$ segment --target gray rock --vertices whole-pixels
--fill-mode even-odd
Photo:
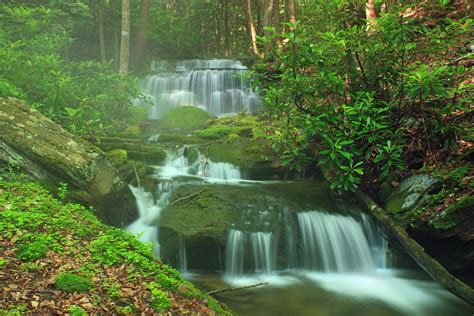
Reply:
[[[0,165],[14,164],[17,171],[24,173],[31,177],[44,183],[51,189],[56,189],[60,183],[67,183],[70,198],[81,203],[94,206],[97,214],[105,223],[117,226],[125,225],[133,221],[137,216],[137,212],[135,199],[128,186],[120,176],[106,155],[97,148],[77,136],[70,134],[60,126],[30,107],[25,103],[14,98],[0,98]]]

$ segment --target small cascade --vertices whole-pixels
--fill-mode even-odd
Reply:
[[[361,225],[351,217],[345,216],[338,214],[329,214],[322,212],[312,211],[298,214],[298,219],[300,226],[302,242],[302,256],[304,268],[314,270],[330,272],[354,272],[373,271],[377,268],[368,242]]]
[[[158,241],[158,231],[157,224],[162,208],[154,202],[153,196],[150,192],[146,192],[141,188],[131,187],[130,188],[136,199],[139,213],[139,218],[127,227],[127,230],[138,236],[141,241],[147,243],[151,241],[154,246],[153,251],[156,256],[159,256]]]
[[[252,246],[253,253],[255,264],[255,272],[263,273],[268,274],[275,270],[276,262],[276,250],[275,245],[274,234],[270,232],[256,232],[250,234],[250,238]]]
[[[225,264],[226,274],[231,277],[238,276],[243,274],[244,260],[244,234],[242,231],[231,229],[229,232],[227,241],[226,250]]]
[[[182,274],[186,274],[188,273],[187,264],[187,256],[185,242],[183,237],[181,235],[179,239],[178,252],[178,269]]]
[[[149,108],[149,119],[158,119],[171,108],[186,105],[192,105],[203,109],[217,116],[236,114],[246,109],[253,112],[260,103],[258,96],[252,89],[251,82],[246,69],[239,61],[220,59],[214,60],[188,60],[177,62],[174,72],[162,72],[166,67],[156,65],[152,66],[156,73],[145,78],[142,85],[144,92],[153,103]]]
[[[377,267],[385,269],[390,267],[387,261],[389,256],[388,249],[388,240],[385,235],[367,214],[361,213],[362,221],[362,225],[364,229],[369,245]]]
[[[168,155],[165,165],[158,167],[158,173],[160,178],[167,179],[172,179],[177,177],[188,176],[200,178],[204,180],[208,180],[212,182],[217,182],[238,181],[243,179],[239,168],[229,163],[219,162],[214,162],[203,155],[199,152],[197,159],[193,162],[191,164],[184,154],[186,147],[182,147],[177,151]]]

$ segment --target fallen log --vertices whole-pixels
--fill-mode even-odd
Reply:
[[[262,282],[256,284],[239,287],[229,288],[225,288],[206,292],[206,294],[210,295],[224,292],[241,290],[246,289],[253,288],[268,284],[268,282]]]
[[[444,268],[441,264],[426,253],[423,247],[419,245],[416,241],[409,237],[405,230],[400,226],[381,208],[369,197],[365,194],[359,191],[355,195],[364,208],[373,215],[376,219],[385,229],[390,236],[397,240],[400,244],[417,263],[422,268],[438,283],[446,289],[460,298],[472,305],[474,305],[474,289],[455,277]]]

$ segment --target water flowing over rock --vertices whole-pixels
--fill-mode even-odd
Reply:
[[[0,164],[14,165],[17,171],[21,171],[33,178],[44,182],[50,188],[54,190],[63,182],[68,184],[69,197],[82,203],[94,206],[99,217],[107,223],[117,226],[126,225],[136,218],[137,212],[133,195],[127,185],[119,175],[108,158],[98,149],[80,138],[69,133],[37,111],[31,108],[25,103],[13,98],[0,99]]]
[[[149,119],[159,119],[171,108],[187,105],[197,106],[217,116],[234,114],[246,110],[252,112],[259,106],[259,98],[252,88],[247,70],[239,61],[227,60],[187,60],[176,63],[175,72],[159,72],[164,68],[154,66],[156,73],[145,78],[142,85],[144,92],[152,101],[153,105],[149,107]]]

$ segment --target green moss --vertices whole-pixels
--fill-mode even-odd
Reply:
[[[48,251],[48,247],[44,244],[40,242],[35,242],[29,244],[21,245],[17,250],[16,254],[19,259],[23,261],[32,261],[36,260],[45,256]]]
[[[68,308],[68,312],[72,315],[70,316],[87,316],[87,313],[80,307],[76,306],[72,306]]]
[[[159,122],[159,127],[163,129],[179,129],[187,131],[191,131],[203,127],[208,119],[212,117],[209,113],[199,108],[192,106],[182,106],[180,107],[174,108],[168,111]]]
[[[154,310],[157,311],[162,311],[166,310],[171,306],[171,302],[167,294],[160,289],[160,284],[156,282],[152,282],[149,284],[149,288],[151,292],[152,296],[151,302],[150,303]]]
[[[127,163],[128,157],[128,153],[126,150],[122,149],[116,149],[114,150],[113,150],[106,152],[106,154],[111,160],[115,167],[119,167],[124,165]]]
[[[91,289],[93,284],[91,280],[85,277],[70,273],[61,273],[57,278],[55,283],[55,287],[60,290],[70,293],[75,292],[86,292]]]
[[[140,138],[142,135],[141,129],[137,126],[130,126],[126,128],[124,132],[121,133],[121,135],[126,136],[133,138]]]
[[[464,222],[468,223],[472,222],[473,215],[472,214],[472,210],[474,210],[474,195],[466,195],[453,204],[448,207],[436,217],[430,219],[430,224],[436,229],[444,231],[449,230],[454,228],[458,225]],[[473,233],[474,232],[470,232],[471,237],[474,238]]]
[[[217,139],[235,132],[237,128],[233,127],[225,126],[212,126],[212,127],[202,130],[198,130],[194,131],[194,134],[199,137],[205,139]]]

